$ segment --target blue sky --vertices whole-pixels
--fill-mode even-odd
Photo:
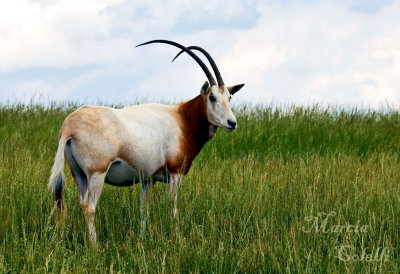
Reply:
[[[169,1],[73,0],[69,1],[39,0],[16,0],[0,2],[0,102],[13,101],[29,101],[33,96],[37,100],[69,100],[91,103],[99,101],[113,103],[130,103],[142,98],[148,101],[177,101],[189,99],[197,95],[202,84],[206,78],[195,62],[183,54],[175,63],[170,62],[178,50],[168,45],[151,45],[135,49],[136,44],[154,39],[170,39],[188,46],[195,45],[202,46],[212,54],[218,65],[227,84],[247,83],[244,89],[236,96],[235,102],[291,103],[306,104],[317,102],[321,103],[379,107],[387,103],[396,106],[400,105],[400,1],[386,0],[346,1],[342,0],[330,1],[272,1],[241,0],[223,1],[191,1],[179,0]]]

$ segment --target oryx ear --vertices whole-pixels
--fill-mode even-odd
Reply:
[[[205,81],[205,82],[201,88],[200,93],[203,95],[207,93],[209,86],[209,85],[208,81]]]
[[[241,89],[245,84],[237,84],[239,85],[231,86],[227,87],[228,90],[231,95],[233,95]]]

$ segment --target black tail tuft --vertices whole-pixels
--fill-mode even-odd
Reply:
[[[63,208],[63,195],[64,181],[61,175],[57,178],[57,180],[54,187],[54,198],[57,206],[61,211]]]

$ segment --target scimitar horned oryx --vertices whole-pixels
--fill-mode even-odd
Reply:
[[[56,205],[61,211],[63,207],[63,190],[65,178],[64,171],[64,158],[66,158],[79,193],[80,205],[88,225],[89,237],[92,242],[96,243],[96,233],[94,223],[96,206],[103,188],[104,182],[116,186],[130,186],[138,182],[142,182],[141,207],[142,223],[144,212],[148,207],[147,196],[149,183],[157,181],[169,183],[169,194],[174,202],[173,216],[177,215],[177,191],[183,176],[188,172],[194,159],[206,142],[214,137],[219,127],[232,132],[237,126],[236,118],[231,109],[230,102],[231,96],[242,88],[244,84],[226,87],[224,83],[215,62],[206,51],[198,47],[191,47],[192,50],[197,50],[205,54],[213,69],[217,79],[218,85],[207,67],[193,51],[175,42],[167,40],[154,40],[138,45],[139,46],[155,43],[165,43],[179,48],[188,54],[200,65],[208,80],[203,85],[198,96],[188,101],[174,105],[152,104],[141,104],[118,109],[100,106],[83,106],[67,116],[62,125],[59,135],[59,143],[48,186],[52,190]]]

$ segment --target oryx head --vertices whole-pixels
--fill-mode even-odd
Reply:
[[[225,85],[219,86],[215,85],[209,86],[209,83],[206,81],[203,85],[200,92],[206,105],[207,118],[210,123],[214,125],[224,129],[227,131],[233,131],[237,126],[237,122],[236,118],[231,109],[230,102],[232,95],[236,92],[243,87],[244,84],[237,85],[235,86],[225,87]]]
[[[189,54],[200,66],[202,68],[208,79],[203,85],[200,92],[201,95],[205,104],[208,122],[215,126],[225,129],[227,131],[233,131],[237,126],[237,121],[235,116],[232,111],[230,104],[231,97],[245,85],[242,84],[226,87],[217,66],[212,57],[202,48],[195,46],[191,46],[187,48],[175,42],[167,40],[153,40],[139,45],[138,46],[154,43],[163,43],[175,46],[181,49],[182,51],[178,53],[174,60],[182,53],[185,52]],[[210,63],[217,79],[217,84],[207,67],[203,62],[192,50],[197,50],[203,53]]]

